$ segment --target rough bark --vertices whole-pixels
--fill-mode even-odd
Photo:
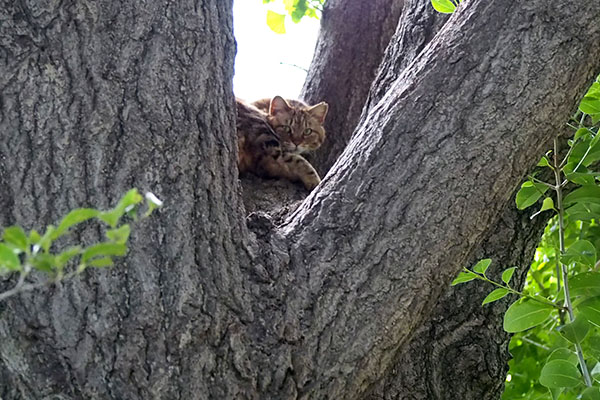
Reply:
[[[546,3],[533,2],[523,5],[472,2],[445,25],[441,32],[394,82],[380,102],[375,105],[317,193],[311,195],[288,226],[296,254],[316,253],[318,271],[306,269],[308,293],[321,300],[322,307],[308,314],[304,323],[322,333],[314,335],[334,347],[334,355],[320,353],[321,347],[307,350],[313,363],[306,369],[329,372],[313,382],[310,393],[318,397],[325,392],[339,396],[362,392],[371,380],[391,365],[390,357],[410,336],[433,304],[419,302],[416,298],[434,301],[479,241],[485,236],[485,227],[496,220],[526,170],[536,159],[573,110],[577,100],[598,71],[598,64],[593,60],[598,49],[598,30],[585,22],[572,31],[568,28],[583,14],[595,18],[598,12],[562,3],[548,9]],[[566,43],[585,36],[591,39],[573,52]],[[562,52],[579,59],[570,66],[560,61]],[[386,210],[377,217],[369,206]],[[558,31],[565,35],[561,40],[552,35]],[[344,238],[342,245],[333,246],[337,238]],[[561,95],[556,95],[556,78]]]
[[[534,0],[523,4],[474,0],[447,23],[442,32],[398,78],[370,112],[327,178],[281,228],[257,213],[247,221],[254,233],[247,232],[236,178],[231,87],[232,62],[231,3],[218,0],[170,3],[159,1],[122,5],[111,2],[45,4],[46,10],[19,1],[2,7],[2,49],[1,178],[8,189],[2,196],[2,225],[16,222],[29,227],[54,220],[68,209],[87,204],[107,205],[127,187],[134,185],[151,189],[169,202],[159,219],[141,227],[125,266],[92,274],[44,293],[23,295],[0,306],[0,394],[4,398],[60,396],[64,398],[362,398],[388,372],[400,351],[426,319],[441,293],[500,214],[511,193],[570,111],[600,66],[599,6]]]
[[[357,123],[369,90],[381,61],[386,47],[396,28],[405,0],[377,0],[373,1],[339,0],[330,0],[326,3],[321,22],[320,33],[315,52],[301,96],[310,105],[324,100],[331,105],[325,124],[327,139],[323,146],[315,153],[313,163],[322,176],[327,172],[346,146]]]
[[[0,132],[1,226],[17,223],[35,229],[56,221],[70,209],[83,206],[111,206],[130,186],[152,191],[167,202],[163,212],[136,229],[127,260],[112,270],[90,271],[70,283],[14,298],[0,306],[0,396],[4,399],[72,398],[107,399],[198,398],[198,392],[204,397],[224,398],[228,381],[236,382],[238,373],[230,367],[232,343],[236,340],[231,328],[252,310],[237,288],[244,287],[239,266],[248,262],[242,235],[245,229],[237,179],[232,89],[234,47],[231,2],[219,0],[183,1],[100,1],[5,1],[0,7]],[[93,227],[84,237],[97,235]]]

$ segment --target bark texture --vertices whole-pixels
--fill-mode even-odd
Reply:
[[[108,399],[199,398],[232,398],[226,388],[237,379],[230,349],[236,342],[232,327],[251,311],[249,301],[242,299],[244,283],[238,266],[248,259],[242,237],[245,228],[237,179],[232,89],[234,46],[230,0],[175,1],[4,1],[0,8],[0,142],[1,226],[16,224],[37,229],[55,221],[73,207],[88,206],[110,207],[130,186],[152,191],[167,202],[160,215],[135,230],[128,259],[113,270],[90,271],[72,282],[35,293],[28,293],[0,304],[0,394],[3,399]],[[83,234],[83,239],[100,234],[94,227]]]
[[[316,153],[312,162],[322,176],[327,172],[346,146],[357,123],[369,90],[381,61],[386,47],[396,28],[405,0],[382,0],[368,1],[346,0],[327,0],[321,21],[320,33],[315,52],[301,96],[310,105],[324,100],[331,106],[325,123],[327,138],[324,144]]]
[[[600,5],[535,0],[522,4],[476,0],[451,18],[442,31],[398,77],[367,113],[352,140],[325,180],[280,227],[270,216],[257,212],[245,218],[236,174],[231,83],[233,56],[230,1],[117,3],[107,2],[9,2],[0,9],[1,27],[0,182],[6,189],[0,196],[2,225],[17,223],[30,227],[53,221],[70,208],[90,204],[110,205],[130,185],[152,190],[168,202],[159,219],[144,224],[134,236],[130,255],[121,267],[88,274],[68,284],[0,303],[0,397],[15,398],[245,398],[360,399],[379,390],[398,391],[394,398],[411,398],[411,392],[385,381],[408,342],[423,325],[453,276],[474,254],[522,178],[570,112],[600,66]],[[498,234],[518,231],[511,218]],[[83,239],[99,233],[93,229],[82,233]]]
[[[341,397],[362,391],[392,364],[390,358],[412,334],[450,280],[485,235],[486,227],[495,222],[524,174],[573,110],[574,106],[597,72],[598,31],[589,19],[576,27],[580,15],[596,19],[598,11],[562,3],[546,9],[547,3],[510,4],[472,2],[453,17],[429,45],[390,86],[384,97],[372,107],[356,134],[319,189],[306,200],[287,229],[292,240],[292,254],[314,253],[320,270],[306,268],[306,288],[323,306],[305,314],[305,325],[315,329],[315,341],[324,342],[336,350],[323,355],[323,347],[307,348],[315,370],[326,371],[309,389],[317,398],[324,393]],[[573,37],[590,39],[575,51],[569,43]],[[576,62],[563,63],[563,57],[578,57]],[[386,211],[375,216],[370,206]],[[398,398],[412,398],[405,390]],[[555,31],[566,35],[558,40]],[[553,86],[558,83],[560,96]],[[427,297],[432,303],[419,301]]]

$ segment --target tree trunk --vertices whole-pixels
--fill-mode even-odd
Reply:
[[[39,399],[54,395],[64,398],[108,399],[195,398],[226,398],[227,385],[240,377],[231,363],[232,325],[252,310],[239,288],[246,284],[239,266],[249,264],[243,236],[245,228],[237,178],[232,86],[234,51],[231,2],[219,0],[181,1],[149,1],[5,2],[0,8],[0,74],[1,100],[0,129],[1,225],[15,224],[37,229],[54,222],[72,208],[84,206],[110,207],[131,186],[152,191],[167,202],[160,216],[136,228],[127,260],[112,270],[88,271],[75,281],[35,293],[28,293],[0,305],[0,396],[4,399]]]
[[[451,18],[439,34],[397,79],[364,118],[348,146],[321,185],[280,228],[266,218],[249,218],[252,233],[246,227],[236,177],[231,83],[233,56],[230,2],[215,0],[173,4],[158,0],[127,6],[108,1],[58,6],[45,10],[18,3],[0,9],[3,15],[2,50],[11,54],[2,58],[1,177],[7,188],[2,198],[2,224],[19,223],[28,227],[53,221],[70,208],[87,204],[109,205],[128,186],[151,189],[168,202],[160,217],[142,225],[135,236],[126,263],[110,271],[89,271],[75,282],[0,303],[0,394],[4,398],[43,398],[53,394],[68,398],[337,398],[358,399],[377,391],[405,346],[427,319],[441,294],[501,213],[510,195],[570,112],[600,66],[600,5],[535,0],[522,4],[475,0]],[[406,388],[396,398],[412,398]]]
[[[322,176],[327,172],[346,146],[356,125],[366,99],[367,94],[382,59],[383,54],[397,25],[405,0],[377,0],[368,2],[352,0],[328,0],[325,6],[321,22],[320,33],[313,58],[301,96],[310,105],[324,100],[329,103],[330,108],[325,124],[328,139],[315,154],[313,163]]]

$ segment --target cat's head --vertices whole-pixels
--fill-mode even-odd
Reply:
[[[299,153],[305,151],[314,150],[321,146],[325,138],[325,131],[323,127],[323,123],[328,110],[328,104],[324,102],[319,103],[313,106],[307,105],[300,101],[292,100],[289,102],[279,96],[275,96],[270,103],[268,121],[279,137],[281,146],[287,151]]]

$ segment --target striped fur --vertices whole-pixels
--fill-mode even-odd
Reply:
[[[314,167],[300,154],[307,151],[314,150],[322,144],[325,138],[325,131],[322,125],[328,109],[328,105],[322,102],[314,106],[309,106],[298,100],[291,100],[287,101],[277,95],[272,100],[267,99],[258,100],[250,105],[236,98],[237,108],[238,166],[240,173],[251,172],[260,176],[276,178],[283,178],[293,181],[301,181],[307,189],[311,190],[320,183],[320,179]]]

